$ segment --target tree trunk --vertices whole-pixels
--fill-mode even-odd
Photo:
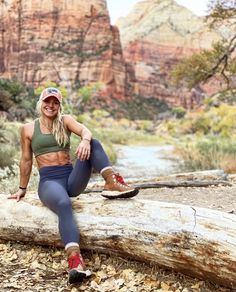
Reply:
[[[133,180],[132,185],[140,189],[157,188],[161,188],[165,187],[169,188],[186,187],[202,187],[222,185],[223,186],[231,186],[232,182],[228,180],[234,176],[226,174],[223,170],[217,169],[215,170],[209,170],[190,172],[173,174],[164,176],[160,176],[155,178],[150,181],[150,179],[146,180],[140,182],[140,179],[136,184]],[[83,193],[89,193],[91,192],[96,193],[100,193],[103,189],[104,182],[98,182],[90,184]]]
[[[175,180],[177,181],[166,181],[150,182],[135,184],[133,184],[133,186],[140,189],[161,188],[165,187],[166,188],[188,187],[200,187],[219,186],[232,186],[232,183],[225,181],[221,180],[215,181],[216,180],[208,181],[179,181]],[[101,193],[103,189],[104,188],[94,187],[90,188],[88,188],[82,193],[92,193],[90,192],[97,193]]]
[[[187,181],[191,182],[198,181],[204,182],[205,181],[223,181],[228,180],[229,175],[222,170],[220,169],[215,169],[213,170],[209,170],[199,171],[180,173],[172,174],[164,176],[160,176],[155,179],[157,181]]]
[[[121,200],[108,200],[95,197],[94,199],[73,199],[73,205],[77,222],[81,232],[81,244],[84,249],[94,250],[126,256],[146,262],[151,262],[163,267],[171,268],[188,275],[204,279],[208,279],[216,283],[230,287],[236,287],[236,219],[235,215],[209,209],[199,208],[185,205],[146,200],[141,200],[137,198]],[[0,239],[31,242],[39,244],[62,246],[58,234],[57,219],[56,215],[42,205],[36,197],[29,196],[18,203],[14,200],[7,200],[6,195],[0,195]]]

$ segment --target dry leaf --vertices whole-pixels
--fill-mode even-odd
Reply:
[[[109,275],[115,275],[117,273],[114,267],[115,266],[109,265],[106,267],[106,269]]]
[[[69,292],[74,291],[97,292],[162,292],[166,291],[171,292],[188,292],[193,290],[199,292],[197,289],[204,285],[204,291],[209,291],[226,292],[226,290],[218,286],[212,288],[212,284],[208,287],[208,283],[187,277],[161,269],[147,266],[134,261],[125,260],[119,257],[101,254],[95,254],[90,253],[86,258],[86,253],[83,254],[88,268],[94,270],[95,264],[97,270],[94,272],[92,277],[86,280],[80,285],[73,287],[69,286],[67,282],[67,276],[68,264],[63,249],[59,249],[36,246],[31,247],[26,244],[11,243],[0,244],[0,261],[1,265],[0,278],[0,291],[7,291],[11,292],[15,291],[40,292]],[[182,287],[192,287],[188,289]]]
[[[90,284],[91,288],[95,289],[96,291],[99,287],[99,286],[94,280],[90,282],[92,283]]]
[[[36,269],[39,268],[40,265],[38,261],[36,260],[32,262],[30,266],[32,269]]]
[[[75,287],[74,286],[71,290],[71,292],[78,292],[79,290]]]
[[[114,281],[116,282],[115,283],[116,287],[120,289],[121,288],[122,288],[125,282],[124,279],[118,279]]]
[[[8,288],[21,289],[21,286],[17,285],[17,283],[10,283],[3,285],[4,288]]]
[[[171,291],[169,290],[170,288],[170,287],[167,283],[163,282],[161,282],[161,289],[165,291]]]
[[[98,269],[99,268],[101,264],[101,260],[100,260],[99,256],[96,256],[94,263],[94,269]]]
[[[128,280],[134,277],[134,273],[132,269],[125,269],[122,271],[122,275],[126,281],[127,280]]]
[[[7,259],[6,257],[7,262],[11,262],[17,259],[18,259],[18,257],[16,251],[12,250],[14,251],[11,251],[11,252],[7,254]]]
[[[61,251],[57,251],[53,253],[52,256],[53,258],[62,256],[62,252]]]
[[[199,281],[197,284],[196,282],[196,284],[191,286],[192,289],[199,289],[201,284]]]
[[[59,270],[61,267],[60,263],[53,262],[52,264],[52,268],[55,270]]]
[[[160,286],[160,281],[149,279],[151,278],[148,278],[144,280],[144,284],[149,287],[152,288],[159,288]]]
[[[111,276],[108,276],[107,272],[103,270],[99,271],[96,271],[98,272],[94,273],[96,277],[95,277],[94,281],[98,284],[101,284],[99,283],[103,282]]]

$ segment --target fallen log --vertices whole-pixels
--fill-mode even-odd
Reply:
[[[226,181],[222,181],[220,180],[216,181],[212,180],[214,181],[165,181],[151,182],[138,184],[134,184],[134,186],[140,189],[155,188],[161,188],[165,187],[167,188],[186,187],[202,187],[217,186],[221,185],[222,186],[232,186],[232,184]]]
[[[162,181],[154,182],[156,181],[151,181],[144,183],[138,183],[131,184],[135,187],[140,189],[159,188],[168,188],[187,187],[200,187],[219,186],[232,186],[232,183],[223,180],[219,180],[215,181],[216,180],[208,181],[183,181],[179,180],[181,181]],[[102,192],[103,188],[101,187],[93,187],[91,188],[87,188],[82,192],[85,193],[89,193],[93,192],[94,193],[98,193]]]
[[[222,170],[218,169],[210,170],[191,172],[173,174],[164,176],[160,176],[155,178],[150,181],[150,179],[136,182],[132,181],[132,185],[140,189],[157,188],[161,188],[166,187],[166,188],[189,187],[198,187],[219,186],[217,185],[226,186],[232,186],[232,182],[228,181],[229,175]],[[94,193],[102,191],[104,183],[102,180],[101,182],[89,183],[88,187],[84,191],[84,193],[88,193],[92,192]]]
[[[108,200],[94,197],[94,199],[73,199],[73,205],[77,222],[81,232],[82,248],[120,255],[156,264],[160,266],[170,268],[185,274],[203,279],[207,279],[215,283],[229,287],[236,287],[236,215],[225,213],[219,211],[178,204],[146,200],[141,200],[137,198],[122,200]],[[5,195],[0,195],[0,239],[30,242],[55,246],[62,246],[58,235],[57,216],[43,206],[37,198],[29,196],[18,203],[12,200],[7,200]]]
[[[224,180],[228,180],[229,175],[222,170],[220,169],[216,169],[212,170],[208,170],[200,171],[188,172],[172,174],[164,176],[157,177],[155,180],[158,181],[169,181],[167,180],[174,181],[172,180],[181,181],[211,181]]]

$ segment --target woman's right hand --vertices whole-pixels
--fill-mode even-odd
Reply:
[[[21,198],[23,198],[25,196],[26,192],[26,190],[19,189],[18,191],[13,194],[12,194],[7,198],[10,199],[16,199],[17,202],[19,202]]]

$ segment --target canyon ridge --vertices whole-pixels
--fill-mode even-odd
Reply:
[[[173,0],[151,0],[141,1],[136,4],[130,14],[120,19],[115,26],[111,25],[106,0],[79,1],[67,0],[44,0],[40,1],[20,0],[7,0],[0,3],[0,78],[15,79],[35,87],[42,85],[45,81],[50,80],[71,90],[78,87],[95,83],[99,81],[104,85],[100,95],[109,103],[113,99],[123,102],[134,100],[141,95],[144,99],[157,99],[171,106],[182,105],[187,107],[194,103],[193,96],[194,91],[200,94],[212,94],[219,84],[208,84],[201,88],[197,88],[190,91],[182,87],[174,88],[171,82],[170,71],[181,59],[203,49],[210,49],[213,41],[217,41],[223,38],[226,34],[225,30],[210,30],[204,17],[197,17],[185,8],[179,5]]]

